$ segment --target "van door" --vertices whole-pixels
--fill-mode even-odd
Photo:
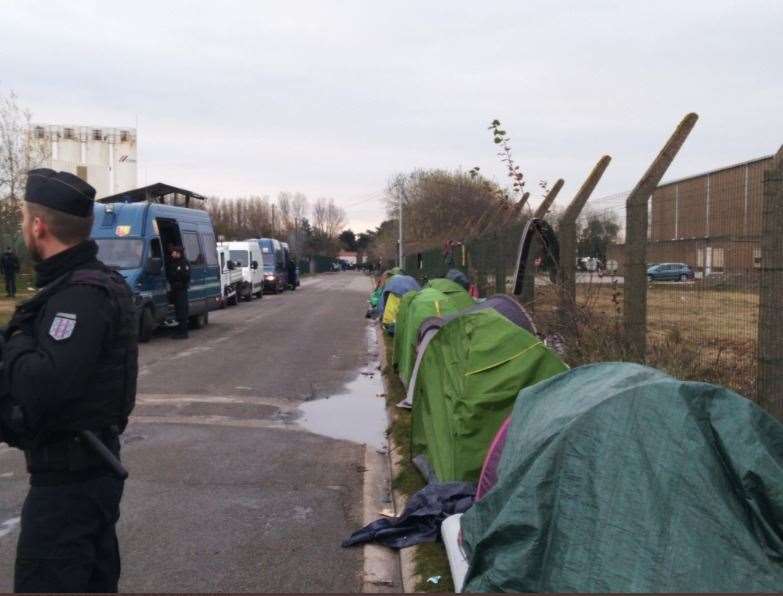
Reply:
[[[217,254],[217,245],[214,235],[211,230],[207,231],[199,228],[199,237],[204,258],[204,296],[207,302],[207,309],[212,310],[218,307],[222,293],[221,274],[222,270],[218,261]]]
[[[181,229],[183,244],[185,255],[191,266],[191,276],[190,287],[188,293],[191,314],[198,314],[204,311],[206,306],[205,299],[206,295],[205,286],[205,256],[202,250],[198,235],[195,231]]]
[[[163,251],[161,242],[159,237],[149,238],[147,246],[148,258],[153,258],[160,259],[163,265],[158,275],[145,275],[145,279],[144,283],[145,289],[151,293],[151,299],[154,306],[155,316],[159,322],[166,318],[168,310],[168,293]]]

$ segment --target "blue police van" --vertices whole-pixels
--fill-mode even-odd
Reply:
[[[264,279],[264,291],[274,294],[286,291],[288,284],[288,277],[285,258],[285,253],[281,242],[276,239],[266,238],[260,238],[258,242],[262,252],[263,257]]]
[[[173,323],[174,309],[169,297],[169,287],[166,275],[167,260],[171,246],[181,246],[191,265],[191,283],[188,291],[190,324],[194,329],[208,325],[210,311],[219,308],[221,299],[220,276],[214,229],[209,214],[203,210],[190,208],[191,200],[206,200],[199,194],[160,183],[100,199],[95,205],[92,237],[99,246],[99,259],[122,274],[133,292],[139,319],[139,341],[148,341],[158,326]],[[181,207],[170,202],[185,203]]]

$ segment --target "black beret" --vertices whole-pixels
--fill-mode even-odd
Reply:
[[[73,174],[66,172],[59,172],[46,168],[29,170],[25,195],[25,201],[39,204],[43,206],[79,217],[87,217],[92,214],[96,190],[89,184]]]

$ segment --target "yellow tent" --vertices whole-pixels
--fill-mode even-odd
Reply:
[[[395,324],[401,301],[400,296],[390,293],[387,297],[382,320],[384,326],[391,326]]]

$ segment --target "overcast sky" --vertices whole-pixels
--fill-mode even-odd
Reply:
[[[594,196],[601,197],[630,189],[683,115],[692,110],[701,115],[697,126],[666,177],[672,179],[772,153],[783,143],[783,1],[755,1],[599,2],[486,2],[454,0],[438,2],[298,1],[264,2],[176,2],[169,0],[118,2],[0,0],[0,91],[14,90],[39,122],[138,127],[140,142],[139,183],[163,181],[219,196],[276,195],[280,190],[303,191],[311,198],[332,197],[347,210],[350,224],[358,231],[378,224],[383,217],[382,191],[392,173],[420,168],[480,168],[501,183],[505,180],[486,126],[498,117],[510,134],[516,159],[531,180],[565,178],[561,199],[568,201],[601,154],[614,158]]]

